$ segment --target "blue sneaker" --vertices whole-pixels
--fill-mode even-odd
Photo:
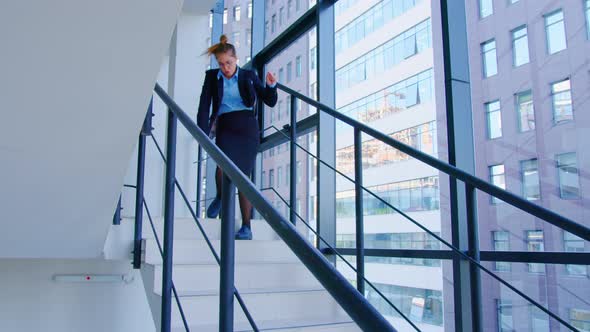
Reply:
[[[217,217],[219,214],[221,207],[221,202],[220,198],[216,197],[214,199],[209,206],[206,213],[208,218],[217,218]]]
[[[244,226],[243,225],[237,233],[236,232],[235,239],[238,240],[252,240],[253,236],[250,227]]]

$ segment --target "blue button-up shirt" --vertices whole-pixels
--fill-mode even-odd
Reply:
[[[218,115],[235,111],[246,110],[253,110],[253,108],[245,106],[239,92],[238,83],[238,78],[239,68],[237,68],[236,72],[231,78],[227,79],[219,69],[218,76],[217,74],[218,79],[223,78],[223,95]]]
[[[239,91],[238,82],[238,74],[240,70],[238,66],[235,74],[231,78],[227,79],[219,69],[217,77],[218,79],[223,78],[223,95],[220,107],[218,112],[218,116],[222,114],[236,111],[247,110],[253,110],[253,107],[246,107],[244,104]],[[277,86],[274,84],[269,87]]]

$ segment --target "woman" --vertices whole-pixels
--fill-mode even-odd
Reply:
[[[251,175],[259,145],[259,128],[255,110],[255,103],[257,98],[261,99],[266,105],[273,107],[277,102],[276,77],[271,72],[266,75],[266,88],[254,72],[237,67],[237,57],[235,47],[229,43],[226,36],[222,35],[219,43],[208,48],[207,54],[215,56],[220,69],[207,70],[201,94],[197,118],[198,126],[208,135],[214,130],[216,137],[216,144],[236,165],[247,176]],[[252,240],[252,233],[250,224],[252,205],[243,194],[239,191],[239,200],[242,217],[242,226],[236,234],[236,240]],[[207,216],[211,218],[217,217],[221,206],[221,170],[217,166],[216,173],[216,180],[217,194],[207,211]],[[208,114],[212,103],[212,114]]]

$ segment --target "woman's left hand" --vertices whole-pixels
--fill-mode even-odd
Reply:
[[[267,85],[272,85],[276,84],[277,80],[275,75],[273,73],[269,72],[268,72],[266,76],[266,81]]]

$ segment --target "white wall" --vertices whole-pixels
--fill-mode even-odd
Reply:
[[[2,102],[0,113],[0,233],[0,258],[82,258],[99,257],[102,251],[123,179],[162,59],[166,52],[173,28],[181,9],[183,0],[160,1],[156,0],[54,0],[0,1],[0,41],[3,52],[0,63],[0,98]]]
[[[173,91],[173,98],[186,113],[196,121],[196,117],[200,93],[209,59],[203,53],[207,47],[206,39],[209,34],[209,16],[195,13],[184,10],[178,21],[176,35],[176,43],[172,42],[169,53],[162,63],[158,79],[158,83],[169,92]],[[194,208],[196,196],[196,181],[197,169],[196,165],[198,145],[192,136],[178,122],[176,176],[184,191]],[[165,170],[164,163],[150,137],[146,149],[145,199],[153,216],[163,216],[164,210],[163,190]],[[155,96],[153,125],[154,129],[153,133],[165,154],[166,146],[166,138],[167,112],[164,104]],[[123,189],[123,215],[129,217],[134,216],[135,191],[130,189]],[[137,150],[130,161],[124,183],[136,185]],[[180,195],[177,193],[175,200],[175,216],[188,217],[190,213]],[[169,84],[170,79],[174,80],[174,85]]]
[[[129,261],[73,260],[16,260],[0,259],[0,330],[19,332],[77,332],[81,331],[90,332],[150,332],[155,330],[140,273],[132,269]],[[55,274],[127,274],[135,279],[129,283],[102,284],[98,283],[62,283],[51,280]]]

